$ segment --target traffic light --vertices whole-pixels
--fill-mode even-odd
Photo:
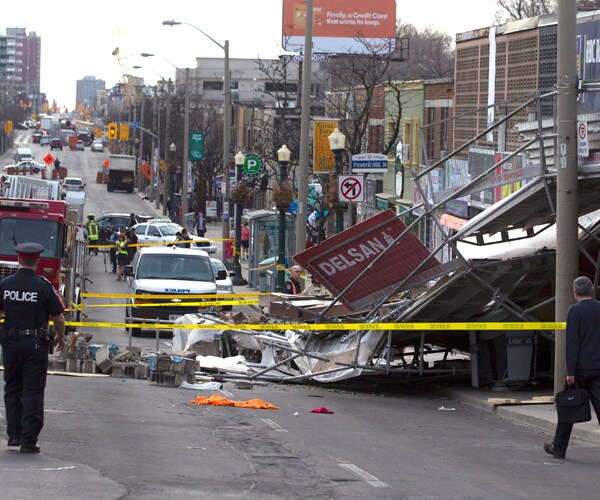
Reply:
[[[111,140],[116,140],[117,138],[117,123],[111,122],[113,123],[109,123],[108,128],[108,139]]]
[[[129,140],[129,127],[128,123],[122,122],[120,125],[119,136],[121,141],[125,141]]]

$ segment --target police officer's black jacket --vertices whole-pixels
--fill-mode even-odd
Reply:
[[[0,309],[4,310],[6,328],[30,329],[39,328],[48,323],[49,316],[56,316],[62,313],[64,309],[51,283],[46,279],[35,274],[35,270],[20,268],[16,273],[5,277],[0,282]]]

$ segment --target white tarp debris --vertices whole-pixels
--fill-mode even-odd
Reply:
[[[213,356],[205,356],[199,355],[196,359],[199,363],[201,369],[217,369],[225,371],[248,373],[251,369],[245,365],[245,357],[240,355],[224,358]]]

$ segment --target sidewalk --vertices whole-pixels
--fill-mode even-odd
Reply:
[[[532,425],[540,428],[548,433],[550,442],[554,434],[557,420],[557,413],[553,404],[499,405],[495,406],[487,401],[491,398],[500,398],[524,400],[530,400],[534,397],[541,396],[553,396],[551,389],[515,391],[500,392],[487,389],[478,389],[468,386],[454,386],[448,385],[436,387],[437,392],[451,400],[483,410],[500,417],[525,425]],[[573,428],[572,437],[600,445],[600,427],[592,408],[592,420],[585,423],[575,424]]]

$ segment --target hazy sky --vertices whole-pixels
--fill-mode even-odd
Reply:
[[[22,4],[7,2],[1,9],[0,30],[4,35],[6,27],[23,27],[36,33],[42,39],[41,70],[41,90],[46,93],[50,103],[54,98],[58,105],[71,108],[75,105],[76,80],[88,75],[106,80],[107,89],[120,80],[121,71],[117,58],[110,53],[119,46],[124,67],[150,84],[159,79],[158,75],[174,78],[175,69],[159,58],[142,58],[139,54],[146,51],[161,56],[179,67],[195,67],[195,57],[222,57],[224,51],[190,26],[164,27],[161,21],[173,19],[193,24],[222,44],[225,39],[230,39],[230,58],[271,58],[281,54],[282,0],[171,0],[163,2],[154,2],[135,0],[102,0],[98,2],[63,0],[57,3],[39,0],[27,0]],[[421,28],[428,26],[453,34],[493,25],[496,0],[430,0],[420,1],[396,0],[397,18]],[[377,0],[362,0],[368,4],[373,5]],[[134,65],[143,66],[143,69],[131,70]]]

